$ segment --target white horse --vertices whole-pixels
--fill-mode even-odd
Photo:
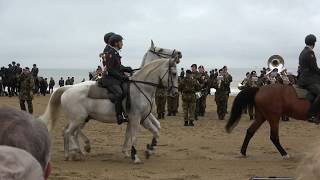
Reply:
[[[178,59],[182,58],[182,56],[181,52],[175,49],[171,50],[172,49],[168,49],[160,48],[155,46],[153,41],[151,39],[151,45],[147,52],[145,54],[142,61],[140,68],[151,62],[160,58],[171,58]],[[86,152],[89,153],[91,149],[91,146],[89,138],[83,133],[82,129],[84,128],[85,124],[85,122],[80,128],[76,130],[75,135],[75,140],[77,141],[74,145],[71,140],[70,142],[69,149],[72,153],[80,153],[81,156]],[[154,148],[157,144],[158,139],[159,137],[160,123],[155,117],[153,114],[150,114],[142,125],[144,128],[149,130],[153,135],[153,137],[151,142],[152,143],[147,145],[146,155],[147,159],[153,152]],[[81,137],[84,141],[85,145],[84,148],[85,152],[81,152],[81,148],[77,146],[80,145],[78,136],[79,137]],[[123,148],[122,152],[128,157],[129,156],[130,156],[127,150],[128,149]],[[130,139],[126,137],[123,147],[126,147],[126,144],[128,144]],[[68,124],[65,128],[65,131],[68,127]],[[80,150],[80,152],[77,151]]]
[[[38,117],[46,123],[49,131],[53,130],[57,117],[57,111],[61,105],[67,118],[71,120],[69,125],[64,134],[64,148],[66,161],[69,157],[69,140],[70,140],[79,147],[79,145],[74,135],[76,130],[80,130],[81,126],[85,123],[88,118],[107,123],[116,123],[114,104],[108,99],[92,99],[88,97],[90,86],[97,84],[93,81],[89,82],[84,82],[76,85],[63,87],[58,89],[52,94],[45,112],[42,116]],[[169,90],[168,93],[176,93],[178,84],[176,63],[178,63],[178,59],[160,59],[152,62],[143,67],[140,71],[134,74],[131,79],[132,81],[129,91],[130,91],[130,97],[128,97],[131,102],[131,109],[126,110],[129,117],[129,122],[126,131],[126,139],[131,139],[132,144],[131,149],[131,158],[135,163],[139,163],[140,160],[136,152],[137,135],[139,124],[144,124],[151,112],[152,106],[152,99],[154,98],[156,86],[160,79],[166,85]],[[124,149],[128,149],[128,144],[124,142]]]

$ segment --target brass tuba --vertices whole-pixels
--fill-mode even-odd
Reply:
[[[267,64],[270,70],[269,72],[271,72],[276,68],[278,69],[278,73],[281,73],[284,69],[285,71],[284,64],[284,59],[279,55],[272,55],[268,60]]]

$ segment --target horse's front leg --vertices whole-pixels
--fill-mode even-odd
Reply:
[[[124,143],[122,149],[122,153],[126,156],[124,157],[129,158],[130,156],[129,152],[128,151],[129,147],[130,133],[130,129],[129,124],[128,122],[126,129],[125,138]]]
[[[135,164],[141,163],[142,162],[138,156],[137,153],[137,148],[136,150],[137,144],[137,136],[139,128],[140,121],[141,117],[137,116],[140,118],[132,118],[132,122],[131,120],[130,123],[128,123],[130,130],[130,135],[132,144],[131,149],[131,158]]]
[[[143,126],[144,128],[149,130],[149,131],[153,133],[153,137],[151,143],[152,144],[147,144],[146,150],[145,153],[147,160],[154,152],[155,146],[157,146],[157,144],[159,137],[159,129],[152,123],[151,118],[155,118],[151,116],[149,116],[149,118],[144,121]]]

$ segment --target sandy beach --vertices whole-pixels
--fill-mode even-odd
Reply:
[[[281,141],[286,150],[293,157],[289,160],[283,160],[269,139],[269,126],[267,122],[261,127],[249,145],[247,158],[242,158],[239,152],[246,130],[251,123],[248,118],[248,115],[244,115],[236,129],[231,134],[227,134],[224,129],[226,121],[217,120],[216,107],[212,95],[207,99],[207,113],[205,117],[201,117],[194,128],[187,127],[183,127],[182,110],[180,105],[179,114],[175,117],[166,117],[166,119],[160,121],[162,126],[159,145],[156,150],[155,154],[147,161],[144,157],[144,150],[147,143],[149,143],[152,137],[150,133],[141,127],[138,142],[138,153],[144,163],[137,165],[133,164],[130,159],[125,159],[121,151],[121,147],[124,137],[125,125],[119,126],[115,124],[103,124],[92,120],[87,125],[84,131],[92,141],[92,150],[90,154],[87,154],[85,160],[76,162],[68,161],[64,161],[63,150],[63,146],[62,129],[68,121],[63,114],[60,115],[57,124],[52,135],[53,141],[52,158],[53,168],[53,172],[49,179],[54,180],[82,180],[97,179],[101,180],[110,179],[160,179],[181,180],[188,179],[192,180],[201,179],[234,180],[246,180],[253,176],[296,176],[296,168],[305,155],[320,138],[319,127],[313,124],[301,121],[293,120],[286,122],[281,122],[280,127],[280,135]],[[35,96],[34,103],[35,117],[44,112],[44,111],[50,96]],[[0,97],[0,107],[9,106],[19,108],[18,97]],[[233,98],[229,99],[229,108],[230,110]]]

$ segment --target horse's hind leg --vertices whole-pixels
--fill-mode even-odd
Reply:
[[[73,136],[76,129],[79,127],[79,123],[73,122],[71,122],[68,126],[64,133],[64,146],[65,156],[65,160],[69,160],[69,150],[70,140],[73,140],[71,136]],[[75,143],[73,142],[71,141],[71,143]]]
[[[271,128],[270,133],[270,139],[280,153],[284,159],[290,158],[289,157],[289,156],[282,146],[281,147],[279,136],[279,117],[277,120],[269,121],[270,127]]]
[[[266,120],[261,113],[257,111],[256,114],[256,118],[249,128],[248,127],[247,132],[243,143],[241,149],[241,154],[244,156],[246,156],[247,148],[250,141],[252,137],[253,137],[255,133],[265,121]]]

